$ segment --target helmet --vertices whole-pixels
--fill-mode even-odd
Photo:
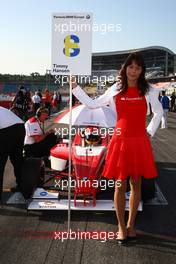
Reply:
[[[96,144],[100,143],[101,139],[100,135],[88,134],[86,135],[85,136],[85,141],[87,145],[98,145]]]

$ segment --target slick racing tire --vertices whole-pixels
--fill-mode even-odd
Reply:
[[[22,167],[21,184],[20,185],[21,192],[23,195],[25,199],[29,199],[32,195],[36,188],[41,186],[44,180],[44,172],[45,168],[44,161],[40,158],[27,158],[24,162],[23,166]]]
[[[142,178],[141,194],[141,197],[143,201],[147,201],[146,200],[154,198],[155,196],[156,189],[155,184],[155,179],[148,179]]]

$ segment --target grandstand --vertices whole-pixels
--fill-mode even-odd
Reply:
[[[175,76],[176,70],[176,54],[170,50],[164,47],[158,46],[150,46],[152,47],[148,47],[139,49],[134,49],[122,51],[107,52],[93,53],[92,60],[92,67],[93,75],[95,72],[99,76],[105,74],[110,75],[112,72],[112,75],[117,74],[117,72],[121,67],[128,55],[132,52],[141,52],[144,58],[146,65],[147,71],[147,77],[150,78],[160,77]]]
[[[122,51],[107,52],[93,53],[92,56],[92,74],[89,81],[92,81],[96,75],[99,80],[102,76],[106,76],[106,78],[112,77],[116,77],[121,67],[128,55],[132,52],[136,52],[140,51],[144,58],[146,65],[146,76],[150,81],[155,82],[168,81],[172,80],[176,81],[176,54],[167,48],[159,46],[152,46],[138,49],[134,49]],[[47,85],[50,90],[56,90],[59,88],[61,91],[63,87],[59,85],[54,83],[54,78],[48,78],[52,80],[48,84],[44,81],[37,80],[37,76],[35,81],[23,81],[23,85],[28,89],[32,91],[39,89],[43,91]],[[19,84],[22,84],[14,81],[8,82],[3,82],[1,79],[0,86],[0,93],[15,93]],[[64,86],[64,90],[68,90],[68,86]],[[87,84],[86,80],[83,84]]]

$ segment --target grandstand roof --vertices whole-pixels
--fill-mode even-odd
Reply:
[[[136,49],[132,49],[120,51],[104,52],[97,52],[93,53],[93,56],[105,56],[114,55],[118,55],[129,54],[127,53],[142,51],[140,52],[144,51],[153,50],[153,49],[167,52],[171,54],[171,55],[175,55],[174,52],[169,49],[165,47],[159,46],[150,46],[148,47],[140,48]]]

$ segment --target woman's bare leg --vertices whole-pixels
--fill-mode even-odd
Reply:
[[[118,237],[119,239],[123,239],[126,238],[127,234],[126,230],[125,217],[125,205],[126,201],[125,196],[127,182],[125,181],[121,181],[120,183],[116,184],[114,196],[114,204],[116,212],[116,214],[118,222],[118,230],[119,234]]]
[[[129,214],[127,226],[128,235],[131,236],[136,236],[136,233],[134,225],[135,225],[135,220],[137,213],[138,208],[141,196],[141,178],[140,176],[139,180],[135,181],[131,178],[130,179],[130,185],[131,189],[129,203]]]

